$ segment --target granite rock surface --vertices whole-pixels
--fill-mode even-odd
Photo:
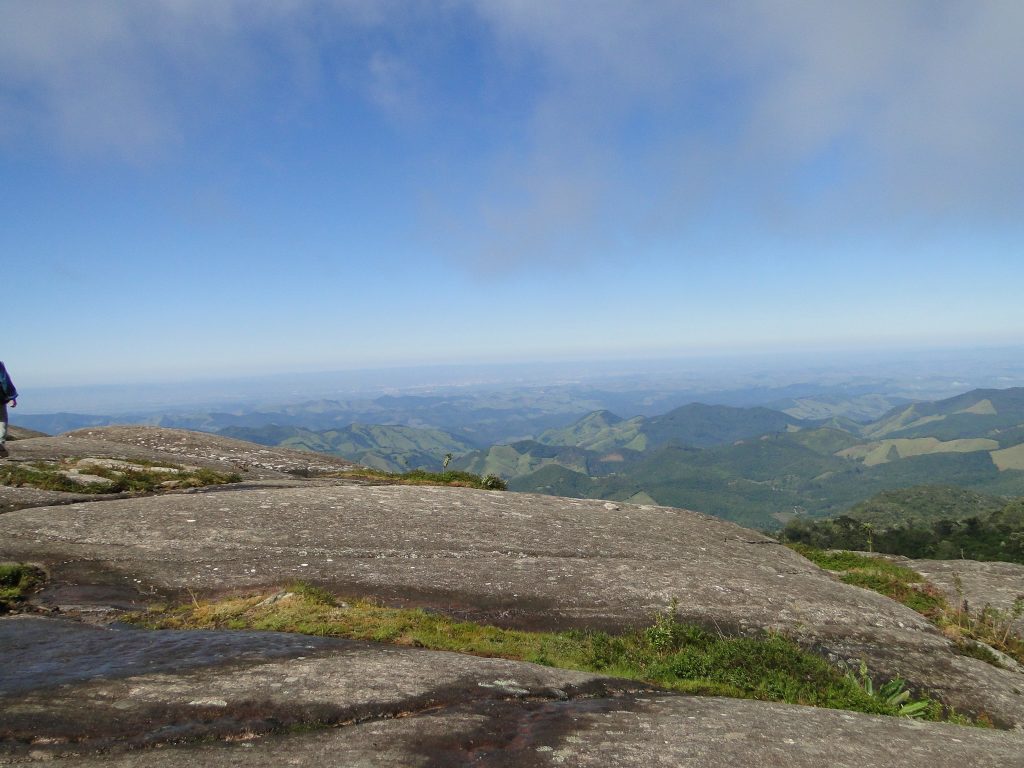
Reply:
[[[329,753],[349,765],[655,765],[704,764],[869,765],[963,765],[1024,765],[1024,674],[965,657],[922,616],[874,592],[848,586],[770,538],[700,513],[672,508],[453,488],[361,484],[325,476],[348,462],[176,430],[114,427],[11,442],[11,461],[94,457],[185,463],[241,473],[244,483],[156,496],[82,500],[9,487],[0,498],[10,511],[0,514],[0,560],[36,563],[49,580],[33,602],[48,616],[0,618],[0,715],[3,763],[57,757],[81,765],[161,765],[183,760],[212,765],[313,764]],[[158,633],[110,627],[119,611],[161,601],[271,589],[298,579],[353,597],[367,597],[507,626],[552,629],[583,627],[614,629],[646,624],[674,604],[679,617],[727,633],[781,632],[843,667],[866,662],[878,680],[899,676],[964,713],[985,713],[1007,731],[993,732],[757,702],[680,696],[598,676],[453,654],[262,633]],[[1013,598],[1020,573],[985,566],[1005,599]],[[942,566],[915,564],[943,586]]]

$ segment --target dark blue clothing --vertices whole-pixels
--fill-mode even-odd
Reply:
[[[0,361],[0,397],[2,397],[2,403],[5,404],[10,401],[17,399],[18,393],[3,363]]]

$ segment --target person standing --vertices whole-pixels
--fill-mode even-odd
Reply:
[[[8,425],[8,417],[7,406],[16,407],[17,401],[18,393],[2,361],[0,361],[0,456],[7,456],[8,454],[5,444],[7,435]]]

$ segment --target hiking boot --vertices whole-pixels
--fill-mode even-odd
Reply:
[[[0,444],[0,458],[4,458],[8,456],[9,454],[7,449],[6,448],[5,444],[1,443]]]

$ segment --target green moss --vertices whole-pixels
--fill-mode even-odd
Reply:
[[[1001,661],[989,647],[965,638],[960,638],[957,643],[958,649],[962,655],[978,659],[994,666],[1003,667]]]

